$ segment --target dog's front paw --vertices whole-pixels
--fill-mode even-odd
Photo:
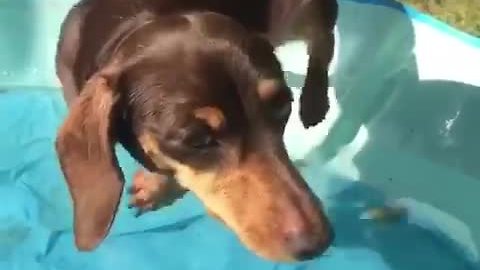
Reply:
[[[129,190],[131,197],[129,205],[129,208],[135,207],[139,210],[136,215],[136,217],[146,212],[158,209],[170,205],[183,196],[188,191],[179,185],[178,182],[165,175],[159,174],[151,173],[142,169],[137,172],[134,177],[132,186]]]
[[[169,188],[168,178],[162,175],[150,173],[144,170],[139,170],[135,175],[133,180],[133,184],[129,191],[131,195],[129,206],[130,208],[135,207],[139,209],[137,216],[145,212],[157,209],[162,200],[167,196]]]
[[[329,109],[329,103],[327,95],[321,95],[321,89],[309,89],[307,87],[302,90],[302,93],[300,99],[300,119],[304,127],[307,128],[315,126],[324,120],[327,113]]]

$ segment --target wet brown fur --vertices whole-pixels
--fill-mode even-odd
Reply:
[[[291,110],[291,93],[285,82],[280,64],[274,54],[274,48],[282,39],[274,18],[283,4],[300,5],[301,0],[253,0],[235,1],[213,0],[83,0],[71,9],[63,25],[57,55],[57,72],[62,84],[70,111],[58,134],[56,146],[61,166],[73,199],[76,246],[81,250],[93,250],[105,238],[114,219],[125,180],[114,154],[114,145],[119,141],[151,174],[150,178],[165,182],[165,176],[175,176],[177,187],[171,190],[191,190],[204,204],[208,212],[222,221],[235,232],[243,243],[260,256],[281,261],[309,259],[323,252],[333,240],[333,232],[320,204],[288,157],[281,137]],[[297,10],[306,27],[304,33],[309,43],[310,61],[301,99],[300,116],[306,128],[322,120],[329,106],[326,94],[328,65],[333,53],[333,28],[337,14],[336,0],[312,0]]]

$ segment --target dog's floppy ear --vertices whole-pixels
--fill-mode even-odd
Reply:
[[[112,79],[105,75],[96,74],[86,84],[79,97],[75,100],[65,121],[59,131],[56,142],[56,148],[62,170],[66,179],[73,201],[74,213],[74,230],[76,247],[80,250],[91,250],[97,247],[106,236],[113,222],[120,199],[124,183],[123,176],[114,152],[114,145],[115,141],[112,135],[115,103],[120,99],[112,84]]]

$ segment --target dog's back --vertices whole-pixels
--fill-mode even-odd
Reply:
[[[74,92],[97,70],[98,66],[114,52],[116,44],[123,38],[127,37],[131,31],[139,27],[151,18],[173,13],[193,11],[211,11],[226,15],[241,23],[246,29],[257,32],[267,32],[269,27],[269,16],[270,0],[251,0],[235,1],[213,0],[83,0],[72,9],[66,19],[62,28],[62,32],[58,46],[57,65],[59,76],[65,78],[61,69],[70,69],[73,76],[71,84]],[[70,83],[65,82],[66,89]]]

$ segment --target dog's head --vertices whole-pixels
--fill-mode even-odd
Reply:
[[[196,194],[210,214],[222,221],[235,232],[244,244],[260,256],[281,261],[309,259],[325,250],[331,242],[333,233],[320,204],[288,157],[282,138],[285,126],[291,112],[291,93],[284,80],[282,70],[270,44],[263,39],[252,35],[229,19],[212,13],[166,18],[146,24],[123,43],[105,68],[93,75],[71,107],[70,113],[60,130],[56,144],[60,161],[74,201],[76,243],[80,249],[87,250],[95,248],[107,234],[116,212],[123,186],[123,177],[114,153],[114,143],[119,141],[146,167],[154,171],[171,172],[182,186]]]

